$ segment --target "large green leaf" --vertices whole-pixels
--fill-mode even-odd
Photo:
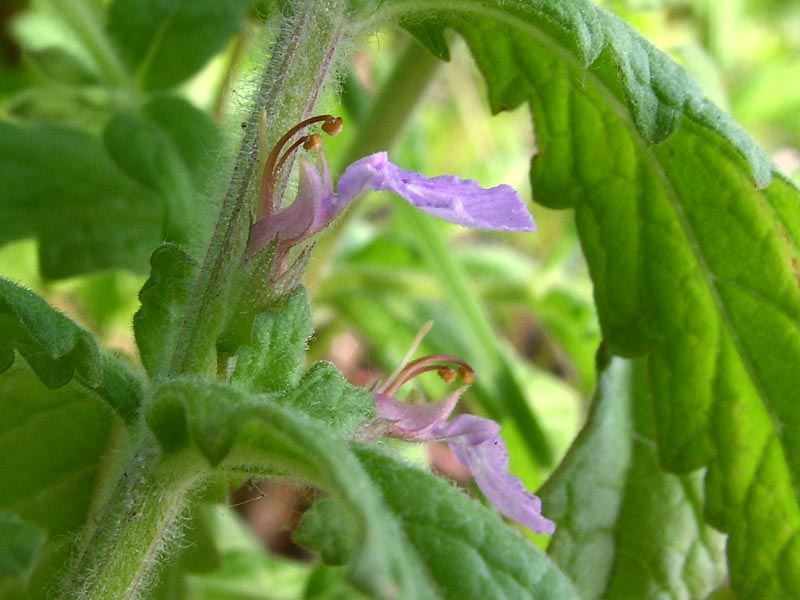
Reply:
[[[165,239],[184,244],[194,244],[198,252],[203,251],[210,231],[206,231],[216,215],[211,213],[219,209],[209,199],[206,187],[211,177],[212,166],[217,157],[220,138],[218,129],[209,116],[182,99],[174,96],[157,96],[142,106],[139,113],[116,113],[108,123],[103,134],[103,140],[110,156],[121,170],[159,196],[165,209]]]
[[[702,474],[672,475],[659,471],[653,436],[652,412],[643,371],[634,377],[632,365],[617,358],[604,374],[588,420],[561,467],[540,492],[542,501],[559,527],[547,552],[573,580],[585,599],[629,599],[652,598],[665,593],[674,598],[704,598],[721,583],[725,576],[724,555],[724,537],[704,523],[702,516],[703,505]]]
[[[797,190],[774,174],[765,153],[730,118],[706,100],[695,83],[681,69],[616,18],[587,2],[491,3],[463,0],[437,17],[465,38],[487,81],[492,109],[498,111],[528,103],[533,113],[538,151],[531,168],[534,197],[550,207],[574,208],[579,234],[590,267],[601,324],[611,352],[624,355],[647,355],[660,462],[671,470],[684,473],[708,465],[706,513],[711,523],[730,534],[728,556],[732,586],[742,596],[800,598],[800,535],[800,413],[795,397],[800,384],[800,371],[794,367],[800,356],[800,292],[796,278],[800,224]],[[386,3],[396,10],[414,10],[421,3]]]
[[[97,501],[96,485],[99,474],[113,457],[109,453],[120,430],[115,431],[113,414],[105,402],[92,391],[73,382],[57,389],[47,389],[21,360],[0,377],[0,482],[0,510],[12,513],[46,533],[47,541],[36,556],[35,570],[30,585],[30,598],[43,598],[56,573],[62,569],[68,557],[71,537],[85,522],[93,503]],[[35,550],[31,544],[25,552]],[[14,540],[3,537],[7,543]]]
[[[107,31],[131,70],[147,89],[160,89],[176,85],[199,70],[243,26],[244,8],[251,0],[115,0],[109,8]]]
[[[0,244],[25,237],[38,238],[42,275],[49,278],[60,278],[107,268],[124,268],[144,273],[151,250],[156,247],[162,236],[163,209],[156,195],[127,176],[113,164],[96,138],[82,131],[44,126],[21,126],[0,122],[0,237]]]

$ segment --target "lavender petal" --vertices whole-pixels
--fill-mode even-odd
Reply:
[[[386,395],[378,393],[373,394],[379,418],[391,423],[390,435],[410,441],[426,441],[431,439],[431,431],[441,426],[453,411],[460,395],[460,391],[439,402],[429,402],[413,404],[398,401]]]
[[[541,515],[541,500],[527,490],[521,480],[509,473],[509,462],[507,450],[503,441],[499,434],[499,425],[492,421],[471,415],[461,415],[435,433],[446,441],[458,460],[471,471],[477,484],[486,497],[501,513],[540,534],[553,534],[556,524]]]
[[[424,212],[450,222],[470,228],[512,231],[532,231],[536,229],[533,219],[516,191],[507,184],[488,189],[482,188],[475,180],[464,180],[454,176],[442,176],[428,178],[418,173],[401,169],[390,162],[385,152],[379,152],[356,161],[347,168],[338,181],[339,203],[347,204],[358,195],[370,189],[378,191],[393,191]]]

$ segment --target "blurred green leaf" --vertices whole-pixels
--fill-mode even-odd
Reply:
[[[246,7],[250,4],[250,0],[114,0],[109,9],[107,27],[108,33],[130,69],[142,83],[144,88],[150,90],[172,87],[194,74],[215,54],[223,48],[225,44],[243,25]]]
[[[110,161],[98,139],[80,131],[41,126],[24,127],[0,122],[0,188],[4,189],[0,203],[0,243],[31,236],[38,237],[42,275],[47,278],[61,278],[106,268],[124,268],[143,273],[151,250],[156,247],[162,236],[163,210],[154,194],[129,178]]]
[[[25,598],[44,598],[68,558],[73,534],[84,525],[93,502],[97,500],[95,487],[100,473],[109,458],[107,452],[116,444],[113,423],[113,415],[104,401],[93,392],[74,383],[55,389],[47,389],[29,368],[20,361],[0,377],[0,482],[0,510],[7,511],[42,529],[48,536],[36,558],[27,593],[19,596]]]
[[[232,509],[224,506],[204,506],[203,519],[215,545],[215,552],[221,563],[219,569],[206,573],[190,573],[185,578],[186,598],[193,600],[240,600],[244,598],[252,600],[274,600],[280,598],[300,598],[310,567],[305,563],[270,554],[264,548],[262,543]]]
[[[720,584],[725,577],[724,537],[703,523],[702,473],[677,476],[659,471],[653,436],[653,423],[646,381],[632,372],[634,366],[617,358],[604,372],[588,420],[560,467],[540,492],[543,504],[558,526],[548,551],[554,561],[570,576],[584,599],[629,599],[652,598],[664,593],[675,598],[703,598]]]
[[[734,121],[709,102],[685,72],[613,16],[586,2],[543,1],[529,6],[464,1],[446,23],[465,38],[488,83],[491,108],[496,112],[528,103],[535,119],[538,152],[530,170],[535,199],[553,208],[574,207],[579,234],[590,268],[601,325],[611,352],[627,356],[647,354],[659,458],[668,469],[683,473],[708,465],[705,512],[711,524],[730,534],[728,561],[733,589],[744,596],[800,598],[800,542],[800,440],[798,404],[792,400],[800,384],[800,370],[774,356],[800,357],[800,291],[797,284],[800,230],[797,189],[774,175],[765,154]]]
[[[11,513],[0,511],[0,582],[8,578],[24,576],[30,570],[34,559],[45,539],[45,532],[36,524],[23,520]]]
[[[199,247],[207,240],[206,234],[214,215],[210,214],[215,207],[209,200],[206,189],[221,141],[219,131],[209,116],[182,99],[174,96],[158,96],[143,106],[140,115],[116,113],[105,127],[103,138],[110,155],[120,169],[161,197],[166,213],[165,233],[167,240]]]

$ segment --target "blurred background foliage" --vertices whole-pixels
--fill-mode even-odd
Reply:
[[[445,352],[463,357],[475,366],[479,379],[464,399],[469,409],[500,419],[512,458],[512,470],[535,489],[561,457],[580,426],[595,386],[594,356],[600,341],[590,282],[570,213],[532,206],[539,230],[535,235],[471,232],[437,221],[425,220],[379,193],[363,201],[319,238],[307,279],[315,310],[316,332],[310,358],[331,358],[355,384],[368,385],[395,368],[423,323],[435,322],[419,353]],[[402,30],[378,32],[363,40],[340,84],[341,98],[330,93],[323,108],[345,116],[345,133],[324,143],[335,175],[352,159],[386,145],[399,165],[431,175],[453,173],[491,185],[510,183],[529,200],[528,166],[537,144],[525,109],[486,118],[485,87],[463,44],[453,39],[450,63],[437,63]],[[76,129],[100,138],[114,113],[137,109],[160,94],[165,85],[214,118],[229,141],[236,138],[238,112],[254,70],[263,63],[276,10],[269,1],[249,10],[240,27],[200,71],[162,83],[143,77],[126,86],[110,80],[63,17],[65,4],[103,12],[104,0],[4,0],[0,7],[0,120],[20,124],[42,123]],[[607,0],[603,2],[696,76],[710,98],[726,109],[769,150],[779,168],[798,182],[800,171],[800,0]],[[159,593],[164,597],[221,598],[265,598],[314,596],[315,582],[341,579],[336,569],[312,567],[284,557],[306,557],[287,539],[298,513],[307,502],[307,491],[250,483],[238,491],[233,502],[253,527],[248,532],[229,510],[207,508],[195,520],[215,551],[189,568],[170,568]],[[148,269],[106,270],[55,280],[41,276],[35,239],[1,239],[0,274],[29,286],[96,334],[109,346],[135,356],[130,322]],[[446,454],[411,449],[409,454],[459,478]],[[434,377],[421,380],[415,393],[438,399],[447,389]],[[213,213],[213,182],[192,207],[202,214]],[[252,531],[282,555],[265,554]],[[402,77],[410,63],[420,75],[414,80]]]

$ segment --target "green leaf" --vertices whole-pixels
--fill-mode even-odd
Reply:
[[[206,241],[208,232],[202,232],[214,218],[215,203],[210,202],[206,190],[221,140],[219,131],[209,116],[182,99],[174,96],[158,96],[142,106],[140,114],[120,113],[114,115],[105,128],[103,138],[110,155],[120,169],[158,195],[166,209],[165,234],[168,240],[185,244],[193,243],[199,246]]]
[[[163,209],[154,194],[128,177],[113,164],[96,138],[80,131],[44,126],[23,127],[0,122],[0,188],[4,190],[0,203],[0,244],[27,237],[36,237],[39,242],[41,272],[45,278],[61,278],[107,268],[123,268],[144,273],[150,254],[162,237]]]
[[[125,61],[146,90],[161,89],[174,86],[194,74],[215,54],[221,50],[229,39],[240,30],[244,21],[244,9],[250,2],[245,0],[116,0],[109,7],[107,31]]]
[[[617,358],[604,373],[587,422],[559,469],[540,492],[543,504],[558,526],[548,551],[555,562],[572,578],[583,599],[639,599],[664,594],[678,598],[702,598],[712,591],[725,579],[724,538],[703,522],[703,472],[678,476],[660,472],[655,447],[652,415],[644,371],[640,369],[635,378],[632,365]]]
[[[46,533],[37,525],[21,519],[10,513],[0,510],[0,581],[13,577],[24,576],[31,568],[34,558],[44,542]]]
[[[140,375],[125,358],[111,354],[101,353],[92,334],[80,327],[37,295],[0,277],[0,374],[13,365],[16,351],[21,354],[42,382],[49,388],[60,387],[75,379],[89,388],[106,401],[127,423],[135,421],[144,393],[144,384]]]
[[[732,588],[743,596],[763,598],[800,598],[800,535],[800,413],[794,398],[800,385],[800,370],[793,367],[800,355],[800,295],[796,271],[800,233],[797,189],[773,174],[767,155],[728,116],[708,102],[687,74],[615,17],[587,2],[543,1],[525,5],[462,1],[453,7],[447,24],[465,38],[487,81],[494,112],[528,103],[534,117],[538,151],[530,170],[534,196],[550,208],[574,207],[578,231],[590,268],[601,325],[611,352],[625,356],[647,355],[659,456],[663,466],[680,473],[707,466],[705,511],[711,523],[731,535],[727,548]]]
[[[155,251],[151,258],[151,275],[140,291],[139,298],[142,304],[134,317],[134,331],[141,359],[151,378],[163,377],[168,373],[185,309],[190,301],[197,265],[180,246],[173,244],[164,244]]]
[[[54,390],[44,387],[30,369],[20,363],[14,366],[0,377],[0,482],[0,509],[9,511],[43,528],[56,543],[66,534],[73,533],[84,523],[94,496],[94,487],[113,436],[113,414],[104,401],[91,391],[74,383]]]
[[[156,393],[147,420],[164,450],[176,453],[186,447],[187,435],[179,431],[180,423],[178,407],[182,410],[183,428],[211,463],[223,469],[232,468],[236,474],[288,474],[308,480],[338,497],[353,516],[359,543],[349,577],[356,585],[378,597],[394,596],[398,589],[401,597],[433,597],[427,582],[418,578],[418,565],[413,554],[408,554],[403,546],[399,526],[385,510],[379,493],[371,484],[360,464],[345,442],[319,422],[270,400],[267,396],[255,396],[227,385],[184,380],[169,382]],[[231,454],[223,452],[227,447]]]
[[[296,387],[281,398],[282,402],[324,423],[333,430],[346,434],[351,434],[374,418],[376,413],[375,404],[368,390],[350,384],[334,364],[322,361],[314,364],[303,377]]]
[[[425,573],[435,584],[439,598],[516,598],[533,597],[541,599],[565,600],[579,597],[568,580],[540,549],[517,534],[492,511],[473,500],[443,479],[404,464],[372,448],[362,446],[357,448],[357,454],[372,479],[382,490],[385,500],[424,567]]]
[[[312,325],[308,295],[304,287],[299,286],[289,295],[279,300],[277,304],[258,315],[253,321],[251,344],[239,348],[236,357],[236,366],[231,377],[231,381],[253,392],[275,392],[295,386],[298,382],[303,369],[307,342],[312,333]]]
[[[102,382],[102,368],[99,350],[93,336],[49,305],[41,297],[0,277],[0,373],[9,368],[14,361],[14,350],[18,351],[31,366],[41,380],[50,388],[63,386],[76,376],[93,388]]]
[[[107,125],[103,135],[105,145],[116,165],[128,175],[153,191],[165,200],[167,218],[166,229],[170,241],[185,243],[187,235],[184,222],[188,214],[193,191],[188,172],[167,135],[157,126],[139,117],[124,113],[114,115]]]
[[[322,499],[317,502],[304,514],[298,527],[293,534],[293,540],[299,544],[317,551],[326,565],[338,566],[347,564],[352,558],[358,544],[355,527],[350,514],[340,503],[330,499]]]

